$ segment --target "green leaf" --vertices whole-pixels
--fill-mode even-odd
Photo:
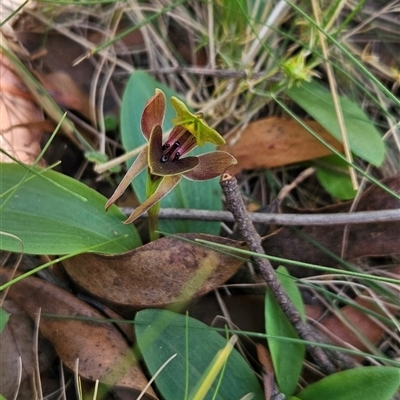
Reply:
[[[119,121],[117,117],[113,115],[106,115],[104,118],[103,122],[105,130],[107,131],[116,130],[118,127]]]
[[[159,369],[171,356],[176,355],[159,374],[155,380],[158,389],[166,400],[185,399],[185,393],[189,393],[194,389],[215,356],[227,343],[226,339],[206,325],[192,318],[165,310],[147,309],[138,312],[135,319],[135,328],[138,345],[150,374],[154,375]],[[254,393],[253,400],[261,400],[265,397],[255,374],[236,349],[234,349],[227,360],[223,375],[216,394],[215,400],[238,400],[248,393]],[[214,398],[219,379],[217,378],[205,399],[209,400]]]
[[[329,194],[338,199],[343,200],[353,199],[357,192],[353,188],[348,170],[348,165],[336,155],[332,155],[320,159],[315,162],[316,175],[321,184]]]
[[[374,366],[370,367],[361,367],[336,373],[329,376],[309,386],[296,395],[301,400],[390,400],[395,394],[399,387],[400,381],[400,369],[393,367]]]
[[[305,347],[303,344],[272,338],[268,338],[268,344],[278,385],[281,392],[288,396],[294,393],[300,374],[305,354]],[[288,338],[299,339],[298,335],[278,304],[270,290],[266,292],[265,307],[265,312],[266,334],[274,336]],[[278,277],[286,292],[304,319],[305,315],[304,307],[300,293],[293,279],[285,268],[281,266],[277,270]]]
[[[1,308],[0,309],[0,333],[4,330],[4,326],[5,327],[7,323],[9,318],[9,314]]]
[[[121,109],[121,127],[122,141],[126,152],[146,143],[140,128],[140,123],[142,112],[146,103],[154,94],[156,88],[162,89],[168,99],[177,95],[174,91],[154,79],[143,71],[135,71],[131,76],[124,92]],[[221,191],[217,177],[215,179],[199,182],[182,179],[178,186],[161,201],[161,207],[167,208],[171,207],[176,208],[218,210],[222,210]],[[169,233],[178,233],[199,232],[213,234],[219,234],[220,226],[219,222],[194,221],[176,221],[160,220],[160,230]],[[141,203],[146,199],[146,171],[133,180],[132,185]],[[162,130],[165,132],[172,127],[172,119],[177,115],[167,100],[167,108]],[[197,155],[215,150],[215,146],[208,143],[203,146],[194,150],[190,155]],[[127,162],[128,167],[133,163],[133,159]]]
[[[16,164],[0,164],[0,196],[1,224],[0,248],[3,250],[33,254],[54,254],[58,255],[90,250],[110,254],[121,253],[135,248],[141,244],[139,236],[134,226],[121,224],[126,217],[114,206],[106,214],[104,207],[106,200],[103,196],[81,183],[69,177],[53,171],[45,171],[35,168],[36,174],[30,172],[28,177],[15,191],[11,190],[22,182],[28,170],[23,166]],[[24,244],[22,249],[20,240]]]
[[[354,102],[349,99],[344,97],[340,97],[341,106],[351,149],[354,154],[378,167],[383,162],[385,154],[385,147],[380,134],[363,110]],[[304,82],[301,86],[294,86],[286,90],[286,94],[317,121],[337,139],[341,142],[341,134],[335,111],[331,93],[316,81],[313,81],[308,83]]]

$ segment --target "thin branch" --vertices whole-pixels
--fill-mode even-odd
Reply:
[[[248,213],[250,220],[254,223],[260,223],[278,225],[300,226],[311,225],[333,225],[356,224],[384,222],[393,222],[400,221],[400,209],[391,209],[387,210],[366,211],[350,213],[333,213],[311,214],[276,214],[254,213]],[[195,209],[185,209],[165,208],[160,210],[159,218],[164,219],[199,220],[208,221],[235,222],[234,218],[230,212],[226,211],[199,210]],[[128,217],[133,212],[133,208],[125,207],[121,209]],[[141,218],[147,217],[147,213],[144,213]]]
[[[219,69],[196,67],[171,67],[152,69],[146,70],[147,73],[158,74],[167,74],[190,73],[196,75],[211,76],[223,78],[248,78],[257,79],[270,74],[270,71],[266,71],[250,72],[243,70],[223,69]],[[268,80],[273,81],[278,81],[283,78],[277,74],[276,75],[268,77]]]
[[[274,270],[269,261],[263,258],[254,257],[254,261],[259,268],[269,288],[273,294],[284,313],[302,339],[316,344],[307,346],[309,352],[324,372],[330,374],[336,372],[336,367],[322,348],[317,345],[320,341],[320,335],[309,325],[303,321],[299,312],[296,308],[278,280]],[[241,234],[245,240],[250,250],[259,254],[265,254],[264,250],[261,244],[261,238],[256,231],[250,218],[245,208],[241,193],[236,180],[231,174],[225,173],[222,177],[220,183],[224,194],[226,198],[227,208],[233,215]],[[339,368],[352,365],[352,361],[342,354],[335,352],[334,357],[338,362]]]

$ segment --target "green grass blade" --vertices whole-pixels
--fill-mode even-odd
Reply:
[[[377,281],[400,285],[400,280],[398,279],[389,278],[371,275],[363,273],[351,271],[346,271],[329,267],[325,267],[320,265],[312,264],[273,256],[255,253],[250,251],[236,248],[201,239],[196,239],[196,242],[202,243],[213,247],[235,252],[255,257],[265,258],[271,261],[313,269],[319,270],[335,274],[340,275],[350,276],[373,281]]]
[[[400,106],[400,100],[389,90],[369,71],[365,68],[363,64],[359,61],[342,45],[331,35],[329,34],[313,20],[310,16],[294,3],[288,0],[285,0],[286,2],[313,26],[324,34],[327,38],[330,41],[362,72],[370,81],[374,83],[381,92],[391,100],[398,106]]]

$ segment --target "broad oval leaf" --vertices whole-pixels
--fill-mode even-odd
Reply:
[[[67,272],[75,282],[86,291],[113,306],[122,306],[134,308],[159,307],[165,306],[178,301],[186,301],[204,294],[221,285],[233,275],[243,263],[242,259],[202,246],[193,242],[197,238],[237,247],[239,242],[214,236],[197,234],[181,234],[174,236],[168,236],[146,244],[130,252],[114,256],[87,253],[62,261]]]
[[[347,98],[340,96],[340,101],[351,150],[358,156],[376,166],[382,165],[385,154],[385,147],[380,134],[363,110],[354,102]],[[289,89],[285,93],[326,129],[337,139],[341,142],[341,134],[336,115],[331,93],[316,81],[310,82],[303,82],[301,86],[294,85]]]
[[[168,100],[173,96],[177,96],[176,92],[159,82],[143,71],[135,71],[130,78],[124,92],[121,108],[121,132],[123,144],[126,152],[146,143],[141,131],[141,117],[145,104],[154,94],[157,87],[165,93],[167,100],[167,107],[162,130],[166,133],[172,126],[172,119],[177,115]],[[220,210],[222,209],[221,196],[221,190],[217,179],[200,182],[194,182],[183,178],[178,186],[161,201],[161,207],[166,208],[170,207],[174,208]],[[159,220],[160,231],[171,233],[200,232],[218,235],[220,228],[220,222],[198,221],[179,221]],[[132,185],[140,201],[144,202],[146,198],[146,171],[133,180]],[[208,143],[193,150],[189,155],[197,155],[216,150],[214,145]],[[134,160],[127,160],[128,168]]]
[[[150,374],[154,375],[159,369],[171,356],[176,355],[162,370],[155,380],[156,386],[166,400],[185,399],[185,393],[191,393],[217,353],[226,345],[227,341],[224,337],[203,323],[192,318],[165,310],[147,309],[137,313],[135,320],[135,329],[138,345]],[[217,390],[219,378],[215,381],[205,399],[226,400],[239,400],[249,393],[253,394],[252,400],[264,400],[264,394],[254,372],[235,348],[234,348],[227,361],[220,384]]]
[[[390,400],[395,394],[399,387],[400,381],[400,369],[393,367],[374,366],[370,367],[361,367],[336,373],[329,376],[309,386],[296,395],[301,400],[318,400],[322,399],[327,400]]]
[[[288,396],[294,393],[300,374],[305,354],[305,347],[303,344],[272,338],[268,338],[268,344],[278,385],[281,392]],[[283,312],[270,290],[266,292],[265,307],[265,312],[266,334],[278,337],[300,339],[295,330]],[[285,267],[280,266],[277,270],[277,275],[284,289],[304,319],[305,313],[303,304],[300,293],[293,279],[289,274]]]
[[[17,164],[0,164],[0,191],[1,229],[0,248],[3,250],[33,254],[64,254],[87,251],[94,251],[112,254],[124,252],[132,249],[142,244],[134,225],[125,225],[121,222],[127,217],[114,206],[106,214],[104,207],[106,200],[103,196],[78,181],[57,172],[36,168],[30,173],[28,168]],[[23,245],[21,249],[21,240]]]

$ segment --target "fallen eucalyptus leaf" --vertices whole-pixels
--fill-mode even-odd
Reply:
[[[243,169],[250,169],[269,168],[291,164],[323,157],[332,154],[326,147],[313,137],[295,120],[286,118],[270,117],[250,123],[234,144],[228,144],[218,148],[231,153],[237,160],[239,164],[233,165],[229,168],[229,172],[233,174],[237,174]],[[305,123],[314,131],[338,150],[342,151],[342,145],[326,130],[317,121],[307,120]]]
[[[382,321],[377,321],[377,317],[369,316],[367,311],[359,309],[349,304],[342,307],[339,313],[332,314],[318,322],[324,326],[326,334],[331,338],[332,342],[340,346],[344,342],[349,344],[360,351],[367,352],[371,350],[367,343],[377,345],[383,338],[386,332],[385,325]],[[362,296],[358,296],[353,300],[354,304],[364,308],[384,317],[386,316],[384,312],[379,306],[376,298],[371,298],[366,291]],[[394,313],[397,312],[388,304],[385,306]],[[363,357],[353,355],[361,362]]]
[[[37,367],[36,359],[34,349],[35,334],[34,323],[22,309],[10,299],[6,298],[2,306],[10,315],[8,322],[0,336],[0,393],[8,399],[12,399],[18,392],[18,399],[30,399],[34,398],[33,376]],[[44,371],[50,366],[54,359],[54,351],[47,341],[41,336],[38,337],[38,345],[39,351],[38,355],[40,372]]]
[[[68,292],[50,283],[34,277],[28,277],[12,285],[7,296],[23,309],[32,319],[36,318],[38,310],[41,308],[40,331],[53,345],[64,365],[74,371],[76,359],[79,359],[79,374],[81,378],[93,381],[98,380],[106,385],[129,388],[133,393],[138,394],[147,385],[147,380],[140,368],[130,348],[120,334],[111,323],[107,323],[101,314]],[[2,268],[0,272],[0,280],[2,284],[9,280],[9,270]],[[146,400],[153,400],[157,398],[150,388],[147,392]],[[93,319],[103,321],[94,323]]]
[[[90,253],[79,255],[64,261],[65,270],[75,282],[86,291],[110,305],[119,306],[123,305],[134,308],[161,307],[179,301],[185,301],[194,297],[200,296],[221,285],[235,273],[244,262],[240,259],[188,241],[192,241],[197,238],[237,247],[239,242],[205,234],[180,234],[180,235],[165,237],[147,244],[127,253],[113,256]]]

